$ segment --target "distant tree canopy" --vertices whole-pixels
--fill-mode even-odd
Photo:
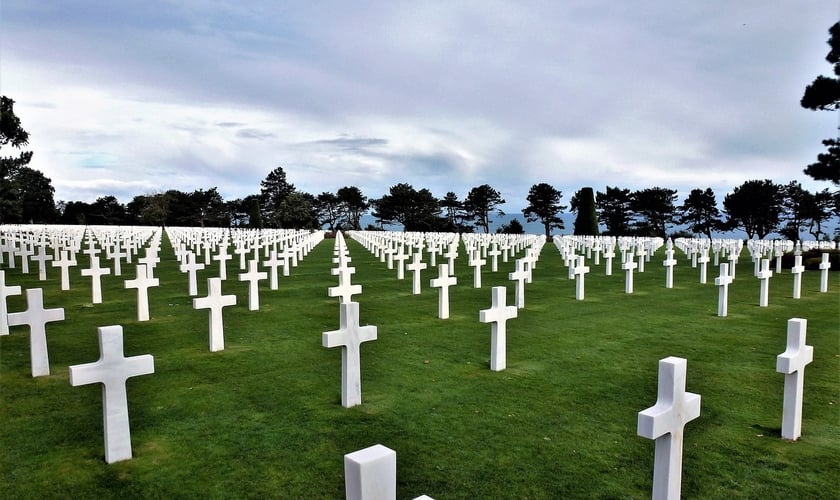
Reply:
[[[711,188],[706,188],[705,190],[697,189],[693,189],[686,198],[678,211],[679,213],[678,219],[679,223],[688,225],[690,231],[695,234],[702,234],[711,240],[713,231],[720,229],[722,224],[721,215],[716,202],[715,195]]]
[[[750,180],[735,188],[732,193],[727,194],[723,202],[724,210],[728,218],[726,225],[728,229],[743,229],[751,240],[755,235],[761,240],[778,228],[782,211],[783,188],[769,180],[764,180]]]
[[[567,206],[559,204],[563,193],[547,183],[540,183],[532,185],[526,198],[529,204],[522,210],[528,222],[540,221],[543,225],[546,238],[550,240],[552,228],[563,229],[564,225],[563,221],[559,216]]]
[[[492,221],[489,217],[491,213],[495,211],[498,215],[505,215],[497,206],[505,203],[499,192],[486,183],[472,188],[468,194],[464,202],[464,209],[468,216],[476,221],[476,225],[484,229],[484,233],[489,233],[489,225]]]
[[[802,107],[813,110],[836,111],[840,108],[840,22],[830,26],[828,44],[831,48],[825,58],[833,67],[834,77],[828,77],[820,75],[810,84],[806,88],[800,102]],[[827,147],[827,152],[819,154],[816,162],[807,166],[804,171],[808,175],[817,180],[825,180],[830,181],[836,185],[840,185],[840,138],[836,139],[826,139],[821,142]]]
[[[335,192],[325,191],[317,196],[296,189],[281,166],[273,168],[260,183],[260,193],[225,201],[216,186],[191,192],[174,189],[136,196],[125,205],[112,195],[102,195],[93,202],[55,200],[52,182],[39,171],[28,167],[33,152],[24,151],[0,156],[0,223],[49,223],[115,225],[150,225],[309,229],[361,229],[361,217],[370,210],[382,229],[384,224],[401,224],[406,231],[473,231],[473,224],[489,233],[492,213],[504,215],[500,207],[505,201],[499,192],[488,184],[472,187],[462,201],[453,190],[437,199],[428,188],[416,189],[408,183],[397,183],[378,199],[368,199],[357,186],[343,186]],[[703,234],[710,238],[714,231],[741,229],[750,237],[764,238],[774,231],[789,239],[799,239],[804,230],[817,239],[827,237],[824,227],[832,217],[840,217],[840,191],[809,192],[796,180],[781,186],[769,180],[749,180],[725,196],[722,216],[711,188],[692,190],[678,209],[674,204],[678,196],[673,189],[654,187],[635,191],[609,186],[594,196],[592,188],[582,188],[571,198],[571,210],[576,213],[574,234],[598,234],[600,220],[609,235],[665,236],[669,223],[686,224],[693,234]],[[561,191],[546,183],[538,183],[530,187],[523,213],[529,222],[540,221],[548,238],[553,228],[563,229]],[[29,135],[14,112],[14,100],[0,95],[0,147],[20,149],[28,144]],[[801,104],[809,109],[840,110],[840,92],[837,78],[819,77],[806,91]],[[838,184],[840,140],[828,139],[829,153],[820,156],[821,165],[808,174],[821,169],[826,178]],[[840,22],[831,27],[830,52],[827,57],[840,77]],[[497,232],[520,233],[525,231],[519,220],[514,219],[498,228]]]
[[[496,233],[503,234],[524,234],[525,232],[524,228],[517,218],[513,218],[509,223],[501,225],[497,228]]]
[[[27,168],[32,156],[32,151],[22,151],[15,155],[9,156],[0,153],[0,223],[47,222],[55,218],[55,204],[53,200],[53,189],[50,181],[41,172]],[[14,100],[0,95],[0,149],[10,146],[16,150],[28,145],[29,134],[22,126],[20,120],[14,112]]]
[[[614,236],[627,235],[631,234],[630,227],[630,222],[632,214],[630,204],[632,199],[630,190],[617,187],[606,186],[605,192],[597,192],[596,203],[599,210],[598,218],[600,222],[604,224],[607,230],[605,234]]]

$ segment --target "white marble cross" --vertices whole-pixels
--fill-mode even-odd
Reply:
[[[614,248],[611,244],[605,248],[604,254],[605,262],[605,276],[612,276],[612,262],[615,255],[614,252]]]
[[[701,284],[707,284],[707,265],[710,260],[708,253],[704,250],[701,254],[697,259],[697,261],[699,264],[700,277],[699,279]]]
[[[392,261],[397,263],[397,280],[405,280],[405,263],[409,256],[408,254],[404,253],[404,249],[401,245],[398,250],[392,255]]]
[[[685,392],[687,360],[676,357],[669,357],[659,361],[658,388],[657,400],[654,406],[638,413],[637,435],[655,440],[655,449],[652,499],[657,500],[679,500],[681,487],[683,434],[685,424],[700,415],[701,395]]]
[[[150,354],[128,357],[124,357],[123,338],[123,326],[115,325],[98,328],[99,343],[101,356],[96,362],[69,367],[70,385],[77,386],[98,383],[102,384],[103,415],[104,427],[105,459],[107,463],[111,463],[132,458],[131,443],[126,385],[126,380],[131,377],[154,373],[154,358]]]
[[[445,319],[449,318],[449,287],[457,284],[457,278],[449,274],[450,272],[448,264],[441,264],[438,266],[439,274],[438,278],[430,279],[430,287],[435,288],[440,288],[439,295],[439,302],[438,317],[441,319]]]
[[[585,287],[584,280],[585,276],[590,270],[589,266],[585,266],[585,257],[579,256],[577,260],[577,263],[574,267],[574,272],[576,283],[576,300],[584,300],[585,294]]]
[[[197,276],[196,272],[205,268],[204,263],[197,263],[195,254],[191,252],[187,252],[186,257],[186,263],[180,265],[180,271],[188,273],[188,290],[189,296],[194,296],[198,295],[197,284]]]
[[[795,265],[791,268],[791,272],[793,275],[793,299],[801,299],[801,293],[802,275],[805,270],[805,268],[802,263],[802,255],[795,255]]]
[[[258,262],[257,260],[250,260],[248,263],[248,273],[239,273],[239,281],[247,281],[249,284],[249,310],[254,311],[259,310],[259,281],[268,278],[268,272],[261,272],[257,270]]]
[[[822,259],[819,265],[820,273],[820,293],[827,293],[828,289],[828,273],[831,266],[828,253],[822,253]]]
[[[673,277],[674,267],[677,263],[676,259],[674,259],[674,252],[671,248],[666,251],[666,257],[663,262],[663,266],[666,267],[666,282],[665,287],[669,289],[673,288]]]
[[[159,278],[151,278],[148,274],[148,267],[144,264],[138,264],[136,267],[136,279],[124,281],[124,287],[127,289],[137,289],[137,298],[138,302],[137,309],[137,321],[149,321],[148,287],[159,287]]]
[[[501,255],[501,251],[498,249],[498,245],[495,241],[491,245],[491,249],[486,253],[491,259],[491,272],[498,272],[498,256]]]
[[[733,279],[728,271],[728,264],[724,263],[720,263],[720,275],[715,279],[714,283],[719,289],[718,314],[719,317],[726,317],[728,308],[728,286],[732,283]]]
[[[801,434],[801,427],[804,379],[804,367],[813,361],[813,346],[805,345],[806,337],[807,319],[794,318],[787,321],[787,343],[785,352],[777,356],[776,371],[785,375],[782,427],[782,437],[791,440],[797,440]]]
[[[769,268],[769,259],[761,259],[761,270],[755,275],[761,281],[760,286],[760,290],[759,307],[768,307],[769,291],[769,279],[773,276],[773,272]]]
[[[8,312],[7,305],[7,297],[21,295],[21,287],[16,285],[11,286],[7,286],[5,282],[5,271],[0,269],[0,335],[8,335],[9,333],[7,313]]]
[[[517,259],[515,263],[515,271],[508,274],[508,279],[515,282],[514,305],[519,309],[523,309],[525,305],[525,296],[524,294],[525,282],[527,278],[527,272],[523,269],[524,265],[522,259]]]
[[[263,266],[269,269],[269,286],[270,290],[278,290],[279,286],[278,279],[278,273],[277,268],[282,265],[282,261],[278,259],[277,253],[277,249],[270,249],[270,256],[267,261],[263,262]]]
[[[633,261],[632,256],[628,256],[626,260],[621,266],[624,271],[625,269],[625,294],[633,294],[633,271],[639,266]],[[643,256],[640,256],[638,261],[643,262]]]
[[[208,296],[206,297],[193,299],[193,305],[194,309],[209,309],[209,345],[211,353],[224,349],[224,332],[222,308],[226,306],[231,306],[236,304],[236,295],[222,295],[221,286],[222,280],[217,277],[208,279]]]
[[[347,408],[361,404],[360,346],[362,342],[377,340],[377,326],[369,326],[359,327],[359,304],[355,302],[340,303],[340,325],[338,330],[323,332],[322,337],[322,346],[329,348],[341,346],[342,358],[342,373],[341,394],[342,406]]]
[[[413,254],[412,262],[407,265],[407,269],[413,273],[412,280],[412,294],[416,295],[421,293],[421,271],[427,268],[427,264],[421,261],[423,252],[419,251]]]
[[[92,303],[97,304],[102,302],[101,280],[101,276],[110,274],[112,269],[99,267],[99,256],[93,255],[90,259],[90,269],[81,269],[81,276],[90,276],[92,280]]]
[[[73,255],[72,259],[70,250],[66,250],[61,253],[61,257],[58,259],[53,261],[51,265],[54,267],[60,267],[60,272],[61,290],[64,291],[70,290],[69,271],[69,267],[78,265]]]
[[[638,272],[645,272],[645,266],[646,258],[648,254],[646,249],[644,245],[640,244],[639,245],[636,252],[638,259]],[[628,257],[628,260],[632,260],[632,257]]]
[[[218,254],[212,256],[211,259],[219,262],[219,277],[223,280],[227,280],[227,269],[226,262],[232,259],[233,257],[227,253],[227,244],[224,243],[219,245]]]
[[[43,302],[43,289],[26,289],[27,303],[27,309],[22,312],[8,313],[8,322],[9,326],[28,325],[30,330],[30,352],[32,375],[34,377],[50,375],[50,370],[46,334],[46,323],[64,320],[64,308],[44,309]]]
[[[486,264],[486,260],[481,258],[477,254],[474,259],[472,259],[469,265],[474,268],[474,288],[481,288],[482,285],[481,280],[481,267]]]
[[[491,350],[490,369],[493,371],[500,371],[506,369],[506,320],[517,317],[517,310],[516,306],[506,306],[506,287],[500,286],[492,287],[491,304],[491,308],[479,311],[479,321],[483,323],[491,323]]]
[[[39,280],[44,282],[47,278],[46,269],[46,261],[52,261],[53,257],[46,252],[46,248],[44,246],[40,246],[37,254],[32,259],[38,262],[39,274]]]
[[[352,295],[363,293],[361,284],[352,285],[352,275],[355,271],[355,267],[349,267],[345,266],[331,269],[331,274],[338,275],[339,281],[338,285],[333,287],[328,287],[328,297],[340,297],[340,303],[348,303],[352,301]]]

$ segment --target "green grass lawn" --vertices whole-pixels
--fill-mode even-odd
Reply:
[[[136,322],[136,291],[123,289],[123,281],[134,277],[134,266],[123,265],[123,277],[103,277],[103,304],[91,305],[90,279],[79,275],[88,258],[81,254],[71,277],[72,290],[60,292],[57,268],[48,269],[48,282],[6,268],[6,283],[27,288],[43,287],[45,307],[65,307],[66,321],[47,325],[51,376],[31,378],[28,329],[16,326],[0,343],[0,498],[344,498],[343,455],[379,443],[397,451],[399,497],[475,498],[648,498],[651,490],[654,443],[636,435],[637,413],[656,402],[658,360],[672,355],[688,359],[687,390],[702,395],[701,417],[686,425],[682,489],[685,498],[836,498],[840,452],[840,273],[832,272],[827,295],[819,293],[819,272],[805,272],[801,300],[792,300],[792,277],[788,270],[771,278],[769,308],[758,308],[759,284],[745,250],[730,290],[729,317],[717,318],[716,268],[709,268],[709,284],[699,285],[697,271],[679,251],[673,289],[666,289],[662,248],[635,279],[635,294],[624,294],[624,274],[614,262],[614,276],[605,277],[603,263],[586,276],[586,301],[576,301],[574,286],[555,246],[547,243],[525,293],[526,307],[508,324],[507,370],[490,372],[490,326],[478,321],[479,310],[489,308],[491,286],[508,286],[508,304],[513,303],[512,260],[483,275],[483,288],[474,290],[463,247],[455,266],[459,285],[451,290],[450,320],[437,319],[437,291],[427,287],[436,270],[424,270],[422,295],[411,295],[410,272],[402,282],[358,243],[349,241],[355,283],[362,284],[360,323],[378,326],[378,340],[361,344],[363,405],[348,409],[340,405],[341,352],[321,346],[321,332],[338,329],[338,298],[328,298],[326,289],[337,282],[330,272],[334,240],[323,240],[273,292],[261,282],[261,310],[247,311],[247,284],[236,280],[238,258],[230,262],[224,292],[237,294],[238,304],[225,309],[225,351],[209,353],[207,310],[195,310],[167,239],[156,272],[162,286],[150,290],[151,322]],[[156,372],[127,382],[134,459],[109,465],[104,463],[101,391],[98,385],[71,387],[67,366],[98,360],[97,326],[123,325],[126,355],[153,354]],[[776,356],[785,350],[787,320],[795,316],[808,319],[807,343],[814,346],[814,360],[806,369],[802,437],[796,443],[780,439],[784,375],[775,372]],[[218,275],[215,265],[199,273],[199,296],[206,296],[206,278]],[[23,295],[8,298],[9,312],[26,309]]]

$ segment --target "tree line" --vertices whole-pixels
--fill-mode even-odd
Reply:
[[[426,188],[417,189],[406,183],[397,183],[378,198],[368,199],[357,186],[348,186],[315,195],[301,191],[288,181],[282,167],[275,168],[260,182],[260,192],[243,198],[224,200],[216,187],[185,192],[176,190],[139,195],[124,205],[112,195],[99,197],[92,203],[80,201],[54,201],[54,189],[49,178],[28,166],[33,152],[20,150],[27,145],[29,136],[13,111],[14,100],[0,95],[0,149],[8,145],[18,150],[14,156],[0,156],[0,223],[48,223],[114,225],[150,225],[312,229],[361,229],[361,217],[369,213],[376,222],[365,229],[381,229],[388,225],[400,225],[406,231],[446,231],[469,232],[478,229],[489,233],[492,215],[504,215],[499,207],[505,203],[500,192],[487,184],[471,188],[461,200],[454,191],[439,198]],[[541,223],[547,236],[555,229],[565,229],[561,216],[567,208],[575,215],[573,233],[582,235],[599,234],[602,225],[608,235],[666,236],[669,226],[684,225],[689,233],[711,237],[714,232],[743,230],[751,240],[776,233],[790,240],[798,240],[804,230],[816,240],[829,237],[823,229],[832,217],[840,217],[840,191],[807,191],[797,180],[784,184],[758,179],[746,181],[724,196],[721,209],[711,188],[693,189],[678,206],[676,190],[658,186],[634,191],[612,185],[595,193],[591,187],[583,187],[570,198],[568,206],[561,204],[562,192],[547,183],[534,184],[529,190],[522,213],[527,221]],[[834,77],[818,76],[805,90],[799,104],[809,110],[836,111],[840,109],[840,22],[830,27],[826,60],[833,65]],[[827,150],[803,171],[816,180],[826,180],[840,187],[840,138],[823,140]],[[498,232],[523,233],[522,223],[515,219],[499,227]]]

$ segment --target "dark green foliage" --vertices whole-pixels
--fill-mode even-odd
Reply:
[[[428,189],[415,190],[410,184],[401,183],[391,186],[388,194],[384,195],[379,199],[372,202],[374,206],[374,216],[383,223],[391,224],[395,223],[402,224],[405,231],[437,231],[445,222],[439,217],[440,209],[439,202]]]
[[[818,154],[818,161],[809,165],[804,169],[804,173],[816,180],[825,180],[830,181],[836,185],[840,185],[840,141],[833,139],[826,139],[821,142],[827,147],[827,152]]]
[[[504,212],[497,207],[505,203],[500,193],[487,184],[485,184],[472,188],[468,194],[464,202],[464,209],[468,216],[476,221],[477,226],[483,228],[484,233],[489,233],[489,224],[493,221],[488,218],[491,213],[495,212],[499,215],[504,215]]]
[[[673,222],[676,210],[674,203],[677,197],[676,190],[658,187],[654,187],[633,192],[630,201],[630,209],[635,217],[633,233],[640,236],[656,236],[665,238],[667,225]]]
[[[500,225],[497,229],[496,233],[507,234],[524,234],[524,228],[518,219],[513,218],[509,223]]]
[[[599,221],[605,225],[607,230],[605,234],[616,236],[630,235],[630,226],[631,209],[630,205],[632,197],[629,189],[625,189],[607,186],[604,192],[597,192],[597,204],[599,215]]]
[[[563,221],[559,216],[566,207],[559,203],[563,193],[547,183],[540,183],[532,185],[526,198],[529,204],[523,210],[523,214],[525,215],[528,222],[532,222],[539,221],[543,224],[546,238],[551,239],[551,230],[554,228],[563,229],[564,225]]]
[[[781,219],[783,195],[781,186],[774,183],[768,179],[763,180],[750,180],[735,188],[732,193],[727,194],[723,202],[724,210],[728,218],[727,227],[731,229],[738,228],[742,229],[747,233],[749,240],[755,236],[759,239],[763,239],[770,233],[777,229]]]
[[[288,182],[286,178],[286,174],[282,167],[278,166],[268,174],[265,179],[261,181],[260,186],[261,187],[260,198],[261,207],[264,211],[262,217],[264,223],[271,227],[283,227],[278,225],[277,213],[281,204],[290,195],[296,191],[294,185]]]
[[[592,187],[583,187],[573,197],[572,209],[576,212],[576,218],[574,224],[574,235],[599,235],[598,218],[596,209],[594,193]]]
[[[715,195],[711,188],[706,188],[705,190],[697,189],[693,189],[686,198],[683,204],[679,209],[679,223],[688,225],[691,232],[695,234],[702,234],[711,239],[713,230],[719,230],[722,226],[721,215],[716,202]]]
[[[806,109],[834,111],[840,109],[840,21],[831,26],[829,30],[830,37],[827,42],[830,46],[830,50],[825,59],[833,65],[834,77],[817,76],[815,80],[807,86],[799,104]],[[840,185],[840,142],[835,139],[827,139],[821,142],[827,147],[827,152],[818,155],[818,161],[807,166],[804,172],[816,180],[827,180],[832,182],[836,185]]]
[[[339,189],[336,194],[340,205],[340,222],[345,228],[358,230],[361,229],[360,224],[360,217],[369,210],[370,204],[367,198],[357,186],[346,186]]]

